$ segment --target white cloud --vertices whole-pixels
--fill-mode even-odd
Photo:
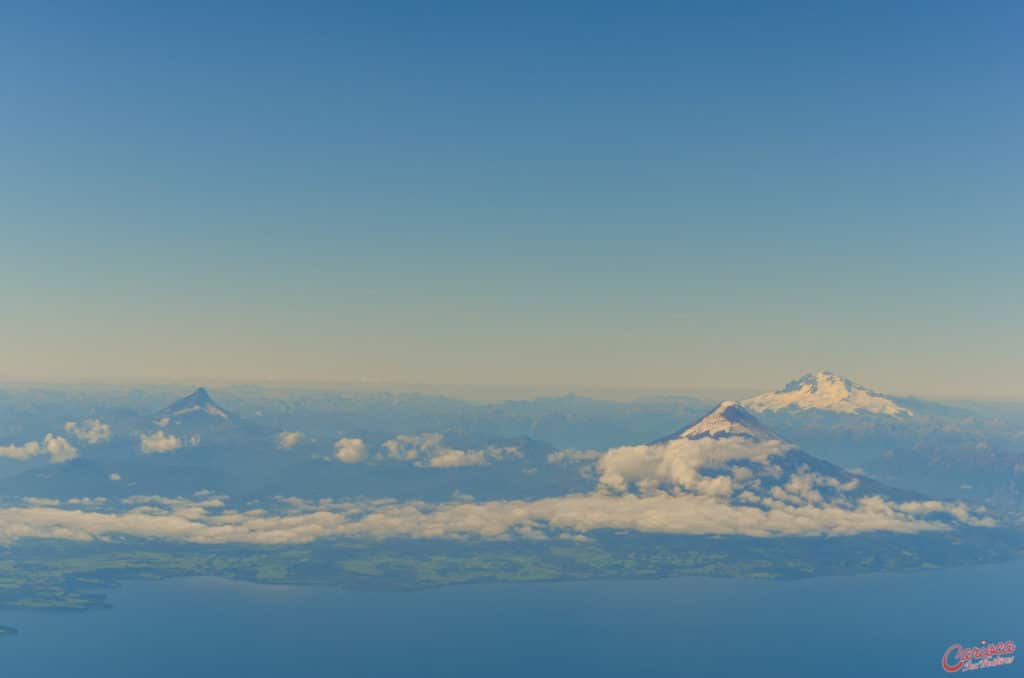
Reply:
[[[71,506],[84,506],[99,507],[105,505],[108,500],[104,497],[82,497],[78,498],[73,498],[67,499],[65,503]]]
[[[59,507],[61,504],[60,500],[34,497],[27,497],[22,501],[29,506],[46,506]]]
[[[111,427],[98,419],[93,418],[77,422],[70,421],[65,423],[64,430],[79,440],[88,444],[96,444],[109,441],[112,435]]]
[[[962,504],[930,501],[896,503],[879,496],[853,496],[861,481],[853,476],[834,477],[810,470],[787,442],[743,436],[714,438],[677,438],[658,444],[613,448],[596,460],[600,476],[594,491],[534,500],[476,501],[459,495],[445,503],[385,500],[339,502],[281,498],[275,506],[232,508],[225,498],[202,492],[191,498],[130,497],[115,510],[97,500],[90,504],[26,502],[24,506],[0,508],[0,543],[31,536],[87,540],[123,535],[202,543],[241,543],[264,544],[304,543],[328,537],[486,539],[582,538],[596,530],[630,530],[654,533],[742,535],[760,537],[795,536],[839,536],[878,531],[905,533],[952,530],[953,520],[972,526],[993,526],[995,520]],[[422,466],[450,467],[486,464],[507,455],[522,456],[515,448],[454,449],[446,446],[440,433],[397,437],[384,444],[388,457]],[[335,455],[341,462],[354,463],[367,459],[366,443],[358,438],[341,438],[334,444]],[[181,440],[160,430],[141,439],[153,452],[180,448]],[[594,453],[565,451],[549,456],[549,463],[592,462]],[[52,455],[67,442],[49,435],[44,442]]]
[[[604,453],[594,450],[563,449],[548,454],[546,460],[549,465],[561,466],[574,468],[581,477],[592,481],[596,476],[596,462],[603,457]]]
[[[78,456],[76,448],[63,437],[47,434],[41,442],[31,441],[21,445],[14,445],[0,446],[0,457],[4,457],[19,460],[25,460],[38,455],[50,454],[50,463],[57,464],[72,460]]]
[[[985,508],[975,509],[974,513],[963,504],[957,503],[955,504],[933,500],[906,502],[899,505],[900,510],[911,515],[923,515],[945,513],[953,516],[956,520],[969,525],[983,527],[994,527],[998,523],[990,517],[976,514],[985,512]]]
[[[285,431],[280,433],[276,436],[277,447],[283,450],[287,450],[292,448],[304,439],[304,434],[297,431],[289,432]]]
[[[430,467],[439,468],[446,468],[470,466],[483,466],[488,464],[485,450],[468,451],[455,449],[441,449],[434,456],[430,457],[427,463]]]
[[[47,452],[51,455],[50,463],[62,463],[78,457],[77,449],[64,438],[60,436],[55,436],[52,434],[47,434],[44,439],[43,443]]]
[[[425,433],[414,435],[399,435],[383,444],[389,458],[402,461],[411,461],[417,466],[425,467],[446,468],[489,465],[493,461],[499,460],[505,457],[522,457],[521,451],[514,447],[502,447],[490,446],[477,450],[462,450],[449,447],[444,444],[443,435],[439,433]]]
[[[398,460],[407,461],[416,461],[421,455],[428,456],[436,450],[441,448],[443,435],[435,433],[427,433],[416,435],[401,435],[385,442],[383,446],[387,451],[388,457]]]
[[[659,444],[617,447],[610,450],[599,460],[600,484],[621,492],[633,486],[644,493],[666,487],[677,487],[700,493],[722,494],[732,481],[718,479],[725,476],[710,477],[701,471],[708,469],[724,469],[729,462],[742,461],[770,469],[770,458],[792,450],[793,446],[778,439],[754,440],[744,437],[732,437],[720,438],[706,437],[694,439],[681,436]]]
[[[303,543],[330,537],[489,539],[577,537],[595,530],[610,529],[663,533],[767,536],[838,536],[877,531],[904,533],[950,530],[950,525],[925,517],[936,512],[960,513],[978,525],[992,524],[990,519],[974,519],[963,505],[937,502],[925,506],[920,503],[898,504],[876,497],[865,497],[847,507],[831,505],[791,505],[768,498],[761,506],[735,506],[713,496],[661,492],[643,495],[594,492],[536,500],[474,502],[463,499],[441,504],[379,500],[356,502],[309,501],[295,498],[282,499],[275,513],[264,508],[232,509],[221,496],[193,498],[133,497],[122,501],[123,510],[116,512],[104,509],[102,497],[89,500],[90,511],[81,503],[28,500],[24,506],[0,508],[0,543],[28,537],[91,540],[121,535],[200,543],[235,543],[268,544]]]
[[[0,457],[4,457],[19,460],[24,460],[42,453],[42,446],[37,441],[31,441],[21,445],[16,445],[12,444],[4,446],[0,446]]]
[[[155,453],[159,454],[172,452],[184,446],[183,441],[178,437],[160,430],[150,434],[142,434],[140,437],[140,450],[144,453],[150,454]]]
[[[358,438],[342,438],[334,443],[334,455],[340,462],[351,464],[358,463],[366,459],[366,447],[364,441]]]

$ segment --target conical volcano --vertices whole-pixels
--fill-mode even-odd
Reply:
[[[189,395],[173,403],[156,414],[156,420],[164,426],[170,424],[204,424],[225,423],[234,421],[234,416],[218,405],[212,398],[205,388],[199,387]]]
[[[610,450],[598,463],[601,485],[619,491],[687,493],[713,496],[743,505],[782,504],[790,506],[822,505],[834,502],[850,508],[863,498],[873,496],[902,501],[919,500],[920,496],[886,487],[875,481],[855,474],[808,454],[772,431],[738,403],[726,400],[694,424],[672,435],[647,445],[621,447]]]

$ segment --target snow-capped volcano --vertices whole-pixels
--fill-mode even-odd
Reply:
[[[876,392],[859,385],[848,379],[830,372],[823,371],[815,374],[807,374],[774,392],[762,394],[743,401],[744,407],[757,412],[772,412],[789,409],[802,410],[816,410],[847,414],[869,413],[897,417],[914,415],[910,409],[899,404],[891,397]]]
[[[194,420],[219,421],[226,422],[232,420],[232,416],[213,401],[207,390],[203,387],[199,387],[189,395],[175,402],[157,414],[157,420],[165,425],[171,422],[181,422],[185,420]]]
[[[784,472],[779,464],[796,454],[796,448],[761,424],[756,418],[736,402],[726,400],[696,423],[672,435],[647,445],[620,447],[608,451],[598,463],[601,485],[621,491],[634,487],[642,491],[671,489],[721,496],[733,495],[745,489],[762,488],[777,484]],[[798,464],[802,459],[793,458],[793,463]]]
[[[770,441],[779,441],[781,438],[761,424],[756,418],[741,405],[734,401],[724,401],[695,424],[670,437],[666,440],[685,438],[691,440],[707,438],[719,439],[726,438],[744,438],[753,442]]]
[[[726,505],[760,513],[782,511],[801,519],[824,510],[836,524],[841,533],[848,521],[865,514],[905,515],[911,520],[922,518],[938,521],[929,529],[946,529],[951,523],[990,525],[992,520],[972,514],[964,505],[928,500],[921,495],[892,488],[869,478],[857,475],[809,454],[769,430],[739,403],[728,401],[721,404],[695,424],[673,435],[647,445],[626,446],[610,449],[596,462],[599,486],[607,493],[632,493],[642,496],[700,497],[705,507]]]

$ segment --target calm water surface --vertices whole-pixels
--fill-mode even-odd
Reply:
[[[21,635],[0,640],[0,674],[5,678],[181,677],[357,676],[556,677],[577,676],[943,676],[938,660],[952,642],[975,643],[983,639],[1024,641],[1024,562],[925,573],[771,582],[693,578],[647,581],[603,581],[570,583],[460,586],[413,593],[356,592],[322,588],[261,586],[208,579],[129,583],[109,596],[114,609],[76,613],[0,611],[0,624],[18,627]],[[1021,663],[976,673],[986,678],[1022,675],[1023,657]]]

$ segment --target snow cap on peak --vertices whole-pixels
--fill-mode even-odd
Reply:
[[[685,438],[693,440],[704,438],[714,438],[741,437],[755,441],[766,440],[779,440],[780,438],[761,424],[744,406],[735,401],[723,401],[713,410],[692,426],[677,434],[674,438]]]
[[[850,390],[857,386],[849,379],[830,371],[820,371],[816,373],[808,373],[795,380],[788,383],[780,390],[784,392],[798,390],[805,386],[810,386],[812,390],[816,390],[829,387],[836,388],[843,388]]]
[[[861,386],[849,379],[830,371],[820,371],[816,373],[809,373],[787,384],[775,392],[762,394],[744,401],[746,407],[756,412],[775,411],[788,409],[805,410],[817,410],[848,414],[862,413],[881,414],[892,416],[913,416],[912,412],[889,397]]]

